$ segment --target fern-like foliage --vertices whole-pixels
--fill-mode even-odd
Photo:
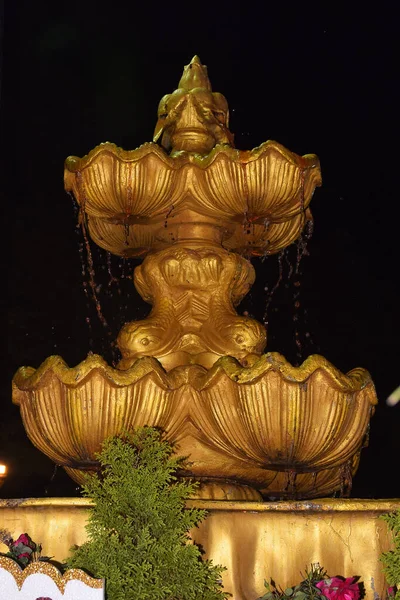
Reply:
[[[88,475],[83,490],[84,495],[91,498],[94,503],[87,525],[88,541],[78,548],[73,549],[73,554],[66,562],[69,567],[83,568],[94,576],[105,579],[107,600],[224,600],[228,595],[222,591],[221,574],[223,568],[202,559],[200,549],[190,540],[189,531],[207,516],[203,510],[185,508],[186,499],[193,494],[197,484],[177,479],[176,472],[182,465],[182,459],[173,457],[173,450],[160,432],[152,428],[142,428],[121,438],[111,438],[106,441],[98,458],[102,467],[99,475]]]
[[[381,516],[383,517],[392,533],[394,549],[382,554],[381,559],[384,565],[384,572],[390,586],[398,586],[394,588],[396,589],[395,599],[400,600],[400,523],[400,511],[392,513]]]

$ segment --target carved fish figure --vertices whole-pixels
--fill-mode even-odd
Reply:
[[[202,335],[208,348],[212,351],[220,355],[230,355],[240,360],[249,354],[261,354],[266,344],[266,332],[264,327],[254,319],[238,315],[233,307],[230,294],[231,290],[222,287],[213,295],[211,299],[209,320],[204,325],[202,331]]]
[[[122,355],[122,358],[118,365],[118,369],[128,369],[139,358],[145,356],[150,356],[158,358],[170,352],[176,345],[182,334],[179,322],[176,320],[171,299],[163,297],[152,310],[149,316],[143,320],[126,323],[121,330],[117,339],[117,343]]]

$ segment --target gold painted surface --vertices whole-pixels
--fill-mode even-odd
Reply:
[[[259,358],[252,366],[244,367],[232,358],[222,358],[209,370],[197,365],[176,368],[166,373],[156,359],[144,356],[125,371],[111,368],[100,356],[92,355],[76,367],[70,369],[60,357],[49,357],[38,370],[22,367],[13,378],[13,402],[19,405],[27,434],[35,445],[58,464],[66,467],[78,482],[81,477],[79,470],[97,469],[96,454],[105,438],[120,433],[125,429],[147,425],[161,427],[182,456],[190,456],[190,473],[205,483],[209,480],[249,486],[270,497],[314,497],[349,488],[365,438],[370,417],[376,403],[375,389],[368,373],[362,369],[355,369],[344,375],[320,355],[311,356],[299,367],[293,367],[279,353],[269,353]]]
[[[298,238],[305,224],[311,217],[308,207],[316,186],[322,185],[318,158],[313,154],[298,156],[274,141],[268,141],[250,151],[238,151],[233,146],[233,136],[229,130],[229,112],[227,103],[222,94],[212,92],[206,69],[195,56],[191,63],[186,66],[177,90],[163,97],[159,106],[154,142],[144,144],[135,150],[126,151],[110,143],[101,144],[82,158],[72,156],[66,159],[64,175],[65,189],[73,192],[81,208],[81,218],[86,220],[89,232],[95,243],[115,254],[128,257],[146,255],[151,249],[161,249],[178,242],[204,241],[204,227],[199,229],[197,225],[206,223],[219,231],[219,243],[226,248],[248,256],[256,256],[278,252]],[[187,230],[187,224],[195,225],[189,236]]]
[[[352,500],[322,499],[317,501],[297,502],[244,502],[188,501],[189,505],[208,509],[208,518],[192,532],[192,537],[205,548],[207,557],[228,568],[223,577],[225,589],[233,594],[233,600],[254,600],[263,593],[263,581],[271,577],[284,588],[298,582],[307,564],[318,561],[327,569],[330,575],[359,576],[366,586],[366,600],[373,600],[375,591],[384,599],[386,586],[379,557],[383,551],[390,549],[391,537],[384,522],[378,517],[382,514],[400,509],[400,500]],[[65,498],[23,500],[0,500],[0,527],[9,531],[14,538],[26,530],[34,540],[42,543],[44,552],[60,561],[67,557],[70,546],[82,544],[86,540],[85,528],[90,503],[89,499]]]

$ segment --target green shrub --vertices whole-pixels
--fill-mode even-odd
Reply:
[[[393,537],[394,549],[383,554],[381,558],[384,565],[384,572],[389,585],[392,586],[399,586],[400,582],[400,511],[381,516],[387,523],[392,533]],[[395,596],[396,600],[400,600],[400,588],[398,587]]]
[[[196,490],[197,484],[176,479],[177,468],[182,468],[182,460],[172,457],[172,448],[157,430],[150,428],[142,428],[121,438],[112,438],[106,441],[98,458],[102,467],[99,475],[89,475],[83,488],[84,495],[91,498],[94,503],[87,525],[88,541],[73,551],[72,557],[66,560],[68,567],[83,568],[93,575],[106,580],[106,594],[108,600],[222,600],[228,596],[222,590],[221,576],[222,568],[202,559],[200,549],[190,541],[189,530],[205,518],[205,511],[196,509],[185,509],[185,501]]]

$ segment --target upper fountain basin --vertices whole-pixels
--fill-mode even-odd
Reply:
[[[206,156],[183,151],[171,156],[155,143],[147,143],[132,151],[126,151],[110,143],[100,144],[83,158],[68,157],[65,164],[65,190],[72,191],[88,221],[90,235],[97,244],[115,254],[125,256],[142,255],[155,248],[160,249],[172,243],[194,238],[207,239],[207,230],[218,230],[217,241],[228,249],[250,256],[275,253],[296,240],[311,215],[308,209],[315,187],[321,185],[320,160],[314,155],[298,156],[274,141],[268,141],[250,151],[237,150],[227,145],[218,145]]]

